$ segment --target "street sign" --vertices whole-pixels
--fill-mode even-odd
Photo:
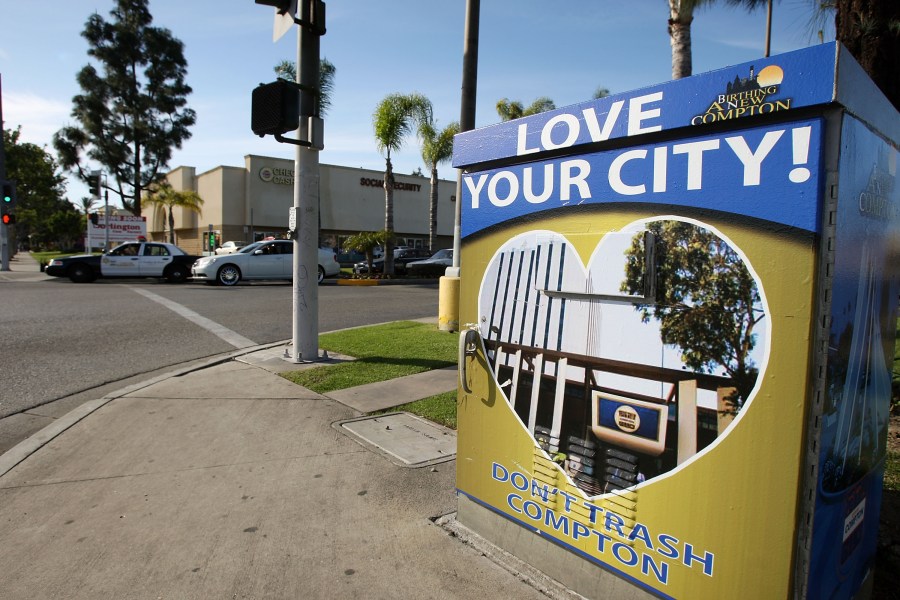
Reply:
[[[273,43],[278,41],[285,33],[290,30],[294,23],[294,16],[297,11],[297,0],[291,0],[289,10],[283,13],[276,9],[274,18],[273,35]]]

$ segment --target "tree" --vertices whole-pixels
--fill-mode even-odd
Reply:
[[[502,121],[507,121],[548,111],[556,108],[554,103],[549,97],[540,97],[535,100],[525,109],[520,101],[511,101],[506,98],[499,100],[496,105],[496,109]]]
[[[201,215],[203,200],[198,193],[191,190],[175,191],[167,180],[161,183],[152,185],[146,199],[147,203],[161,209],[166,217],[168,226],[168,240],[172,245],[176,243],[174,227],[174,208],[179,207]]]
[[[65,228],[51,226],[51,220],[59,213],[71,213],[77,217],[77,211],[63,196],[65,189],[65,179],[53,157],[45,149],[30,143],[19,143],[20,127],[13,130],[3,129],[7,178],[16,181],[17,204],[15,211],[17,222],[14,227],[15,239],[11,247],[15,249],[19,243],[26,243],[30,246],[63,249],[70,249],[77,238],[84,234],[83,221],[73,229],[69,220],[69,226]]]
[[[738,254],[723,240],[707,230],[690,223],[671,220],[652,222],[647,228],[656,235],[656,303],[635,305],[645,323],[652,317],[660,323],[661,341],[665,344],[677,346],[687,367],[698,372],[711,372],[720,366],[732,380],[738,396],[729,400],[736,412],[746,400],[756,382],[758,369],[749,355],[756,343],[754,328],[765,316],[756,282]],[[642,294],[644,287],[644,236],[642,232],[634,236],[631,246],[626,252],[626,275],[620,290],[632,294]]]
[[[900,111],[900,62],[896,58],[900,53],[900,3],[895,0],[814,0],[811,27],[818,30],[820,42],[822,38],[822,26],[827,16],[833,15],[834,19],[836,39],[846,47],[892,104]],[[774,0],[728,0],[730,4],[743,6],[749,10],[771,4]]]
[[[430,101],[422,95],[414,93],[409,95],[397,94],[390,94],[379,103],[373,115],[375,135],[378,150],[384,154],[386,159],[386,167],[384,179],[385,199],[385,224],[384,229],[388,235],[385,245],[385,256],[384,273],[389,276],[394,274],[393,247],[393,201],[394,177],[390,154],[400,149],[406,136],[413,131],[415,125],[425,122],[430,122],[432,118],[432,107]]]
[[[691,26],[693,19],[694,10],[705,4],[711,3],[712,0],[668,0],[669,12],[668,28],[672,57],[672,79],[678,79],[690,76],[692,72]]]
[[[418,134],[422,143],[422,158],[431,169],[430,182],[429,235],[429,250],[434,252],[437,232],[438,188],[438,164],[451,159],[453,150],[453,136],[459,132],[459,124],[455,121],[442,130],[438,132],[433,122],[424,122],[419,125]]]
[[[593,95],[593,99],[601,99],[607,97],[611,93],[609,89],[601,86],[598,86]]]
[[[87,215],[91,212],[96,205],[98,200],[92,196],[83,196],[80,200],[78,207],[81,208],[84,214]]]
[[[366,257],[368,274],[371,275],[375,248],[386,243],[390,236],[389,232],[385,231],[377,232],[361,232],[347,238],[343,244],[345,248],[363,253]]]
[[[692,75],[692,53],[691,30],[694,11],[705,5],[713,4],[714,0],[668,0],[669,12],[668,28],[672,57],[672,79],[679,79]],[[728,5],[741,6],[747,9],[752,10],[772,2],[774,0],[727,0]]]
[[[896,109],[900,110],[900,27],[900,3],[896,0],[837,0],[832,3],[835,9],[835,30],[837,40],[844,44]]]
[[[46,238],[54,241],[57,248],[64,249],[74,248],[76,244],[85,234],[87,222],[85,217],[73,209],[72,205],[66,202],[70,207],[50,214],[44,222]]]
[[[319,101],[318,103],[319,113],[318,117],[323,118],[331,104],[332,94],[334,87],[334,81],[336,73],[336,67],[326,59],[321,58],[319,68]],[[292,82],[296,82],[296,62],[284,60],[275,66],[274,70],[278,78]]]
[[[196,121],[195,111],[186,107],[186,97],[193,90],[185,83],[186,67],[183,45],[168,29],[153,27],[147,0],[116,0],[115,8],[110,12],[112,20],[107,23],[97,12],[89,17],[82,34],[89,44],[88,55],[97,61],[99,69],[92,64],[83,67],[76,77],[83,92],[74,97],[72,115],[79,125],[66,126],[55,134],[53,142],[62,166],[85,178],[88,173],[87,162],[99,163],[109,175],[106,185],[109,190],[112,180],[124,206],[135,215],[140,215],[142,190],[166,170],[174,148],[179,148],[191,135],[189,129]]]

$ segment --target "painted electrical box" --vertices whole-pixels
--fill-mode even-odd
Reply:
[[[455,141],[454,166],[462,170],[460,321],[470,329],[461,336],[457,487],[460,501],[486,515],[471,527],[516,554],[525,534],[538,536],[563,557],[551,575],[564,583],[594,568],[641,593],[662,598],[852,598],[866,583],[873,567],[886,447],[897,305],[900,189],[897,184],[900,117],[842,46],[827,44],[463,133]],[[492,529],[512,525],[521,535],[492,535]],[[589,595],[603,594],[602,584],[575,590]]]

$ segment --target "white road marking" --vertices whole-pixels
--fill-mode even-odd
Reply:
[[[163,297],[141,288],[129,288],[137,293],[162,305],[202,328],[212,333],[236,348],[244,348],[258,345],[257,343],[193,311],[182,305]]]

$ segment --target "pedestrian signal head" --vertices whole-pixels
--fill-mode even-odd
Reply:
[[[270,135],[278,135],[295,130],[299,127],[300,117],[300,90],[295,84],[279,79],[272,83],[260,85],[252,91],[251,128],[254,134],[261,136]]]

